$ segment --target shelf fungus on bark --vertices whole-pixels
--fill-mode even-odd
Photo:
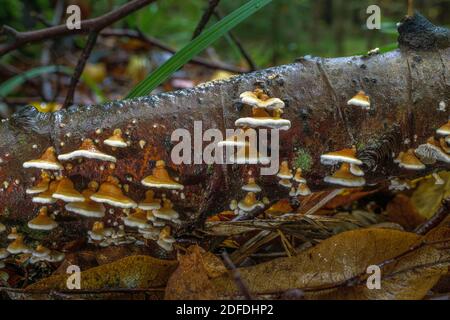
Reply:
[[[339,185],[349,187],[360,187],[365,185],[365,180],[363,177],[359,177],[354,175],[350,172],[350,163],[344,162],[337,171],[330,176],[326,176],[323,180],[327,183]]]
[[[343,149],[338,151],[331,152],[321,155],[320,160],[321,158],[321,163],[325,165],[333,165],[338,163],[343,162],[351,164],[362,165],[362,161],[357,158],[356,155],[356,150],[355,146],[352,146],[352,148]]]
[[[96,221],[93,225],[92,229],[88,231],[88,235],[91,240],[98,241],[104,240],[106,237],[110,237],[113,233],[113,230],[110,228],[106,228],[104,227],[104,223],[100,221]]]
[[[278,177],[282,179],[292,179],[293,177],[293,175],[291,170],[289,167],[288,161],[282,161],[280,165],[280,168],[278,173],[277,176]]]
[[[265,214],[270,217],[277,217],[284,214],[291,213],[294,211],[291,205],[290,204],[288,199],[281,199],[275,203],[266,210],[265,209]]]
[[[50,182],[51,182],[51,178],[49,174],[47,172],[43,171],[41,174],[40,180],[38,182],[35,186],[31,187],[26,189],[26,194],[30,194],[30,195],[42,193],[48,190]]]
[[[366,110],[370,109],[370,98],[366,95],[364,91],[360,91],[346,103],[349,105],[351,105],[360,107]]]
[[[60,182],[57,180],[50,182],[48,189],[48,190],[33,197],[32,200],[33,203],[48,204],[52,204],[56,203],[57,199],[53,197],[53,195],[57,188],[59,184],[59,183]]]
[[[179,214],[173,209],[173,205],[171,201],[168,199],[163,199],[163,204],[162,208],[158,209],[152,211],[154,216],[157,218],[164,220],[168,220],[172,221],[177,219],[179,218]]]
[[[17,228],[16,227],[12,227],[10,232],[7,237],[8,240],[13,240],[17,239],[17,237],[21,235],[21,234],[17,232]]]
[[[240,94],[241,103],[254,107],[259,108],[263,108],[269,110],[281,109],[285,107],[285,103],[281,99],[277,98],[272,98],[265,94],[263,90],[258,88],[253,91],[247,91]]]
[[[158,219],[154,214],[154,210],[150,210],[152,211],[147,211],[147,219],[152,222],[152,225],[156,227],[164,227],[166,224],[167,223],[163,220]]]
[[[155,167],[152,171],[152,174],[143,179],[141,182],[144,186],[158,188],[162,188],[176,190],[181,190],[185,187],[171,178],[168,172],[165,167],[165,162],[162,160],[158,160]]]
[[[11,243],[8,245],[7,250],[9,253],[13,254],[30,253],[31,251],[31,249],[24,243],[24,239],[22,235],[18,235],[16,239]]]
[[[248,192],[244,198],[243,200],[239,201],[238,206],[238,208],[244,212],[251,212],[257,208],[263,208],[264,204],[260,201],[257,200],[254,192]]]
[[[311,194],[311,190],[310,189],[306,183],[299,183],[299,185],[297,187],[295,194],[295,196],[307,196]]]
[[[148,227],[143,228],[139,228],[138,231],[142,235],[144,239],[157,240],[161,230],[151,225],[146,226]]]
[[[137,208],[136,207],[135,211],[123,219],[125,226],[136,228],[145,228],[149,226],[147,218],[147,214],[143,209]]]
[[[104,217],[106,209],[103,204],[91,200],[91,196],[97,191],[98,187],[98,183],[93,181],[89,183],[88,188],[82,192],[82,194],[85,200],[81,202],[75,202],[66,204],[65,209],[70,212],[86,217],[91,218],[100,218]]]
[[[111,136],[107,139],[103,141],[103,143],[109,146],[116,148],[124,148],[128,147],[128,145],[123,138],[121,129],[115,129],[112,136]]]
[[[302,170],[301,168],[297,168],[293,179],[294,179],[295,182],[302,183],[306,183],[306,179],[302,176]]]
[[[242,190],[244,191],[257,193],[262,191],[261,187],[256,183],[255,178],[252,177],[248,178],[247,185],[246,183],[243,187],[242,185]]]
[[[273,129],[286,130],[290,129],[291,125],[290,120],[281,118],[282,112],[284,112],[280,109],[276,109],[272,111],[273,114],[271,115],[267,112],[259,108],[252,108],[252,117],[246,117],[240,118],[235,121],[235,126],[240,127],[250,127],[252,128],[265,127]]]
[[[428,139],[426,143],[418,146],[415,150],[415,154],[419,157],[422,162],[428,164],[432,164],[437,161],[441,161],[446,163],[450,163],[450,156],[442,149],[440,145],[433,136]]]
[[[42,261],[54,262],[58,262],[62,261],[65,257],[64,253],[59,252],[54,250],[50,250],[50,249],[44,246],[39,244],[36,248],[32,253],[32,257],[30,259],[30,263],[36,263]]]
[[[147,210],[152,210],[161,208],[161,199],[157,198],[154,197],[154,192],[153,190],[149,190],[145,193],[145,197],[143,201],[138,204],[138,206],[140,209]]]
[[[58,227],[58,223],[48,215],[48,208],[46,207],[41,207],[39,211],[38,215],[33,219],[28,222],[28,226],[29,228],[34,230],[49,231],[54,229]]]
[[[24,168],[34,168],[46,170],[61,170],[65,169],[63,167],[58,161],[55,154],[55,150],[53,147],[49,147],[42,155],[39,159],[36,159],[24,162],[23,165]]]
[[[436,130],[436,134],[446,136],[450,136],[450,120],[445,124],[441,126],[441,127]]]
[[[119,182],[117,178],[110,176],[107,180],[101,184],[100,189],[96,193],[91,196],[91,200],[100,203],[104,203],[114,207],[125,208],[123,209],[132,208],[136,208],[137,206],[136,202],[124,195],[120,187],[119,186]]]
[[[68,153],[59,155],[58,159],[62,161],[67,161],[75,159],[83,158],[94,159],[103,161],[116,162],[117,160],[115,157],[102,152],[95,146],[94,142],[90,139],[84,139],[84,140],[78,150],[73,151]]]
[[[439,140],[440,145],[442,149],[445,153],[450,154],[450,148],[444,137],[441,137]]]
[[[55,191],[52,196],[53,198],[64,201],[69,203],[74,202],[84,202],[85,200],[84,196],[79,192],[76,190],[73,183],[69,178],[63,177],[59,182],[59,183]]]
[[[350,166],[350,171],[353,175],[358,176],[360,177],[365,175],[363,170],[357,165],[353,163],[351,163]]]
[[[160,247],[169,252],[173,250],[173,243],[177,242],[176,241],[171,235],[171,230],[170,226],[166,226],[160,231],[157,243]]]

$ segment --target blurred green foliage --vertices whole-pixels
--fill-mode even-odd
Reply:
[[[397,34],[395,25],[406,13],[407,0],[276,0],[271,4],[236,27],[233,31],[259,66],[264,67],[293,61],[297,57],[308,54],[327,57],[357,54],[376,47],[391,48],[396,41]],[[163,0],[152,4],[131,15],[116,25],[118,27],[138,28],[145,33],[161,40],[176,48],[181,48],[190,41],[193,32],[209,0]],[[43,23],[35,18],[36,14],[51,22],[57,0],[0,0],[0,23],[10,25],[20,30],[27,30],[45,27]],[[450,0],[415,0],[416,8],[436,24],[448,25],[450,21]],[[98,16],[123,4],[127,0],[67,0],[66,4],[78,4],[82,9],[83,19]],[[214,44],[215,53],[210,51],[204,54],[217,55],[220,59],[234,63],[243,63],[242,58],[228,37],[224,37]],[[370,4],[378,4],[381,8],[382,30],[366,30],[365,23],[367,18],[366,9]],[[219,5],[219,10],[222,15],[226,15],[243,4],[247,0],[222,0]],[[27,54],[31,54],[40,46],[33,46],[26,49]],[[218,21],[213,17],[211,23]]]

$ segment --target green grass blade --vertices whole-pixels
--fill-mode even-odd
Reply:
[[[209,46],[238,24],[272,1],[273,0],[251,0],[206,30],[175,54],[166,62],[154,71],[145,79],[133,88],[126,98],[132,98],[147,95],[154,89],[167,79],[176,71],[189,61],[190,59],[198,54]]]
[[[0,97],[5,97],[11,93],[14,90],[21,85],[27,80],[32,78],[37,77],[43,74],[58,72],[66,73],[68,74],[72,74],[73,70],[67,67],[55,65],[51,65],[47,66],[37,67],[36,68],[28,70],[22,73],[12,77],[6,81],[0,84]]]

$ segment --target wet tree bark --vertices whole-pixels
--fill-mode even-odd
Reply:
[[[185,187],[184,198],[166,191],[184,221],[200,223],[206,215],[219,212],[226,208],[231,199],[241,199],[245,193],[240,189],[246,180],[250,168],[258,176],[255,165],[173,165],[170,159],[171,150],[174,144],[169,138],[176,128],[185,128],[192,132],[194,121],[202,121],[204,130],[211,128],[234,128],[234,121],[249,111],[237,102],[240,93],[261,86],[272,96],[282,98],[288,104],[283,117],[292,121],[291,129],[280,133],[281,148],[280,152],[281,160],[289,160],[292,166],[301,166],[312,191],[331,187],[322,181],[334,169],[319,163],[320,154],[355,145],[358,149],[358,155],[364,162],[367,184],[373,185],[394,176],[409,175],[409,171],[400,170],[393,162],[393,155],[424,142],[449,118],[450,90],[450,51],[447,30],[437,28],[432,30],[417,17],[401,25],[400,50],[371,56],[328,59],[306,57],[294,63],[239,76],[226,81],[209,83],[195,88],[95,106],[75,106],[55,113],[37,114],[29,109],[0,124],[0,221],[9,224],[24,224],[35,215],[38,208],[25,193],[25,189],[33,184],[32,177],[39,177],[39,170],[23,169],[22,162],[38,158],[47,147],[54,146],[59,154],[77,149],[83,137],[98,140],[101,148],[118,158],[115,168],[95,160],[73,161],[72,169],[63,171],[82,191],[90,180],[104,181],[108,175],[113,175],[129,186],[128,195],[136,201],[143,199],[146,188],[139,182],[150,173],[156,160],[165,160],[173,176],[178,176]],[[75,235],[91,226],[92,222],[63,212],[63,203],[57,203],[53,208],[62,212],[58,217],[61,227],[52,232],[54,237]],[[288,191],[280,186],[275,176],[264,176],[259,179],[264,195],[273,200],[277,197],[286,196]],[[112,134],[114,128],[120,128],[131,143],[130,147],[115,151],[105,148],[101,142]],[[364,90],[371,98],[371,110],[366,111],[354,106],[347,106],[347,101],[360,90]],[[107,214],[104,221],[110,224],[116,221],[122,224],[123,210],[115,210],[113,214]],[[414,34],[425,39],[423,48],[416,45],[421,43]],[[142,148],[139,141],[146,141]]]

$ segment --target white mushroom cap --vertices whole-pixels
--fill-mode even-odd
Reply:
[[[362,161],[356,158],[355,153],[356,155],[356,150],[353,146],[351,149],[345,149],[337,151],[331,152],[321,155],[321,163],[326,165],[335,164],[341,162],[343,162],[351,164],[362,165]]]
[[[120,129],[115,129],[112,136],[105,140],[104,141],[103,143],[112,147],[120,148],[124,148],[128,147],[128,144],[124,141],[122,137],[122,133]]]
[[[339,169],[332,176],[328,176],[323,179],[327,183],[340,185],[350,187],[360,187],[365,185],[365,179],[362,177],[358,177],[353,175],[350,171],[350,165],[347,163],[343,163]]]
[[[242,190],[249,192],[253,192],[257,193],[262,191],[261,187],[257,184],[254,178],[250,178],[249,177],[248,182],[246,185],[242,186]]]
[[[364,171],[357,165],[352,163],[351,165],[350,163],[350,171],[353,175],[361,177],[362,176],[364,176]]]
[[[147,215],[144,210],[140,209],[136,209],[135,213],[131,214],[123,219],[126,226],[140,228],[145,228],[149,227],[149,225],[147,221]]]
[[[241,103],[242,103],[255,107],[264,108],[268,110],[279,109],[284,108],[285,104],[282,100],[278,98],[273,98],[261,99],[258,97],[258,93],[262,90],[258,89],[254,91],[247,91],[240,94]]]
[[[279,181],[279,185],[280,185],[286,188],[291,188],[292,186],[292,182],[290,180],[286,179],[282,179]]]
[[[307,196],[311,194],[311,191],[307,185],[308,184],[302,183],[300,183],[297,188],[296,195],[305,196]]]
[[[436,130],[436,133],[440,135],[446,136],[450,135],[450,121],[448,121],[448,122]]]
[[[79,149],[68,153],[59,155],[58,159],[62,161],[66,161],[74,159],[81,158],[95,159],[103,161],[115,162],[117,161],[115,157],[102,152],[97,149],[91,139],[85,139]]]
[[[55,154],[55,150],[53,147],[49,147],[39,159],[31,160],[24,163],[23,162],[23,167],[26,168],[35,168],[47,170],[62,170],[64,169],[62,165],[56,160]]]
[[[348,105],[352,105],[361,107],[364,109],[369,109],[370,107],[370,100],[368,96],[362,91],[359,91],[356,95],[347,102]]]

